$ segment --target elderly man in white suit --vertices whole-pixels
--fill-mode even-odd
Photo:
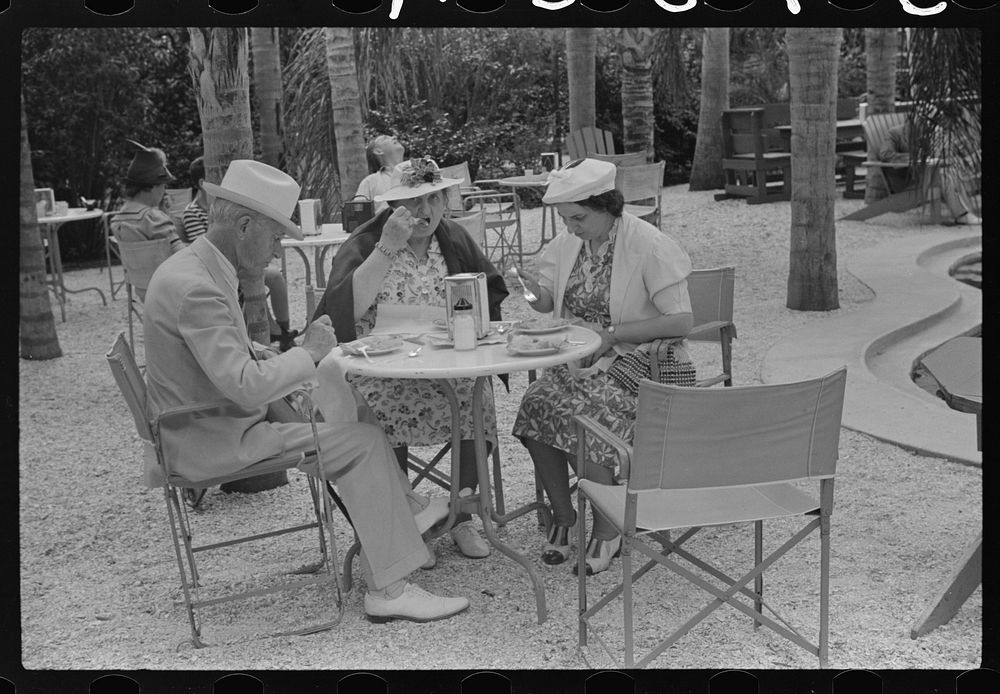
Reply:
[[[357,421],[357,407],[351,391],[331,359],[316,367],[337,343],[328,319],[310,324],[300,346],[263,360],[249,340],[237,297],[238,277],[256,277],[279,251],[284,234],[301,239],[301,231],[290,220],[301,189],[294,180],[276,168],[250,160],[233,160],[220,185],[204,183],[213,200],[207,233],[163,263],[153,275],[146,295],[144,323],[150,413],[170,407],[203,401],[224,400],[231,404],[222,415],[194,420],[182,430],[161,432],[163,446],[181,474],[190,480],[202,480],[239,470],[269,457],[313,449],[310,424],[267,421],[268,405],[310,380],[320,384],[313,396],[327,421],[318,425],[326,470],[333,474],[354,465],[338,478],[338,487],[362,544],[362,567],[368,587],[363,606],[370,620],[380,622],[395,619],[430,621],[449,617],[468,608],[467,598],[434,596],[405,579],[430,558],[419,534],[448,513],[438,504],[418,510],[415,518],[391,447],[379,427]],[[147,482],[153,483],[152,470],[147,464]]]

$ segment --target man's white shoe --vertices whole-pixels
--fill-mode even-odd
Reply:
[[[373,597],[369,592],[364,596],[364,608],[369,621],[376,623],[382,623],[395,619],[423,622],[435,621],[451,617],[469,608],[469,600],[463,597],[445,597],[433,595],[414,584],[407,582],[401,595],[394,599]]]
[[[477,530],[473,525],[471,520],[467,520],[456,525],[450,530],[451,536],[454,542],[459,548],[463,555],[470,558],[483,558],[489,556],[490,552],[490,548],[482,538]]]
[[[450,502],[447,497],[431,497],[425,507],[413,516],[419,533],[422,534],[434,526],[446,519],[448,515]]]

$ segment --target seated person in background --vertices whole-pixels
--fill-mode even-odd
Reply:
[[[371,173],[359,183],[355,198],[360,197],[370,201],[375,201],[374,213],[377,214],[388,207],[388,203],[384,201],[376,201],[376,197],[389,190],[392,184],[392,170],[403,161],[404,147],[395,136],[385,135],[379,135],[372,139],[366,147],[366,153]]]
[[[163,207],[167,183],[175,179],[166,167],[166,156],[161,149],[147,147],[129,140],[139,148],[132,160],[127,171],[124,187],[125,201],[111,222],[112,230],[116,239],[121,243],[154,240],[164,238],[169,239],[172,252],[178,252],[185,244],[177,233],[174,221]]]
[[[273,314],[270,338],[272,342],[278,341],[280,351],[284,352],[294,346],[294,338],[299,335],[299,330],[290,330],[290,315],[287,286],[284,277],[277,268],[269,264],[264,270],[264,284],[268,291]],[[184,232],[187,243],[191,243],[197,238],[205,233],[208,227],[208,211],[211,199],[204,187],[205,178],[204,157],[198,157],[189,165],[189,176],[192,193],[192,200],[185,208],[182,215]]]
[[[487,277],[491,320],[500,320],[500,304],[508,293],[503,279],[465,230],[444,216],[447,200],[445,189],[461,181],[442,178],[434,161],[426,157],[402,162],[393,171],[392,186],[374,200],[388,203],[388,207],[353,232],[335,256],[327,287],[313,317],[329,316],[340,340],[346,342],[371,332],[381,303],[445,306],[445,276],[465,272],[484,272]],[[451,439],[451,408],[445,395],[433,381],[418,379],[401,380],[353,376],[351,380],[377,415],[394,449],[401,469],[406,470],[408,447],[438,445]],[[463,413],[460,472],[458,489],[474,491],[477,485],[471,406],[474,379],[456,379],[451,381]],[[450,534],[465,556],[476,558],[488,556],[489,549],[467,514],[460,514]],[[496,422],[492,389],[483,390],[488,446],[496,446]]]
[[[942,198],[956,224],[981,224],[982,219],[973,213],[975,206],[965,186],[952,166],[939,167]],[[883,144],[879,154],[880,161],[910,163],[910,133],[909,120],[889,129],[887,140]],[[895,192],[904,190],[915,183],[912,167],[897,169],[887,168],[881,169]]]
[[[467,598],[433,596],[405,579],[429,558],[419,533],[443,518],[437,506],[419,510],[416,519],[407,499],[408,487],[382,431],[375,425],[357,422],[357,404],[337,364],[330,359],[315,367],[338,342],[326,318],[315,322],[307,328],[302,346],[262,361],[255,353],[237,299],[237,276],[260,273],[279,248],[285,234],[301,239],[301,232],[290,220],[301,188],[290,176],[261,162],[234,160],[220,185],[204,184],[213,199],[207,233],[162,263],[151,278],[145,306],[146,370],[150,416],[169,407],[221,399],[227,404],[219,416],[192,419],[182,430],[162,430],[162,442],[184,477],[197,481],[237,471],[269,457],[314,449],[311,424],[303,422],[273,422],[267,420],[268,404],[314,377],[320,383],[313,396],[326,421],[317,424],[325,469],[333,474],[356,462],[353,468],[338,478],[337,484],[362,545],[362,567],[368,587],[363,608],[373,622],[401,619],[428,621],[447,618],[468,608]],[[159,482],[148,473],[158,473],[155,458],[147,463],[147,484]]]
[[[637,378],[649,377],[649,342],[658,338],[684,338],[693,326],[686,279],[692,269],[688,255],[670,235],[624,211],[623,195],[615,187],[615,164],[584,158],[551,173],[543,203],[553,204],[566,226],[545,248],[539,260],[537,273],[521,271],[525,284],[538,298],[531,308],[558,318],[574,318],[601,335],[601,347],[578,369],[562,365],[546,369],[526,390],[512,432],[526,447],[552,506],[553,520],[542,555],[543,562],[556,565],[568,559],[576,516],[570,493],[568,464],[583,478],[610,485],[614,480],[616,458],[611,450],[590,439],[587,461],[577,461],[577,439],[573,416],[586,413],[627,443],[632,443],[637,402]],[[587,574],[605,571],[620,548],[620,538],[611,523],[596,511],[586,553]],[[665,361],[674,384],[695,385],[695,372],[681,340],[676,341]]]

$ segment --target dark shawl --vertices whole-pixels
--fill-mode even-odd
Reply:
[[[313,319],[325,314],[330,317],[339,342],[348,342],[356,339],[355,323],[353,307],[353,272],[374,250],[376,242],[380,239],[383,226],[393,210],[388,208],[357,228],[348,238],[336,253],[324,294],[317,307]],[[446,263],[448,274],[455,274],[467,272],[482,272],[486,273],[490,318],[495,321],[502,320],[500,306],[508,294],[503,278],[493,265],[485,256],[479,246],[463,228],[448,219],[442,219],[434,233]]]

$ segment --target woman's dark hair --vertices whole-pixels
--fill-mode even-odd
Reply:
[[[624,207],[624,198],[622,193],[617,188],[603,193],[591,196],[576,203],[584,207],[595,210],[608,213],[615,217],[621,217]]]
[[[188,171],[192,194],[192,197],[197,197],[199,190],[199,181],[205,178],[204,156],[199,156],[191,162]]]
[[[154,186],[152,185],[143,185],[126,182],[122,184],[125,198],[132,198],[144,191],[151,191]]]

